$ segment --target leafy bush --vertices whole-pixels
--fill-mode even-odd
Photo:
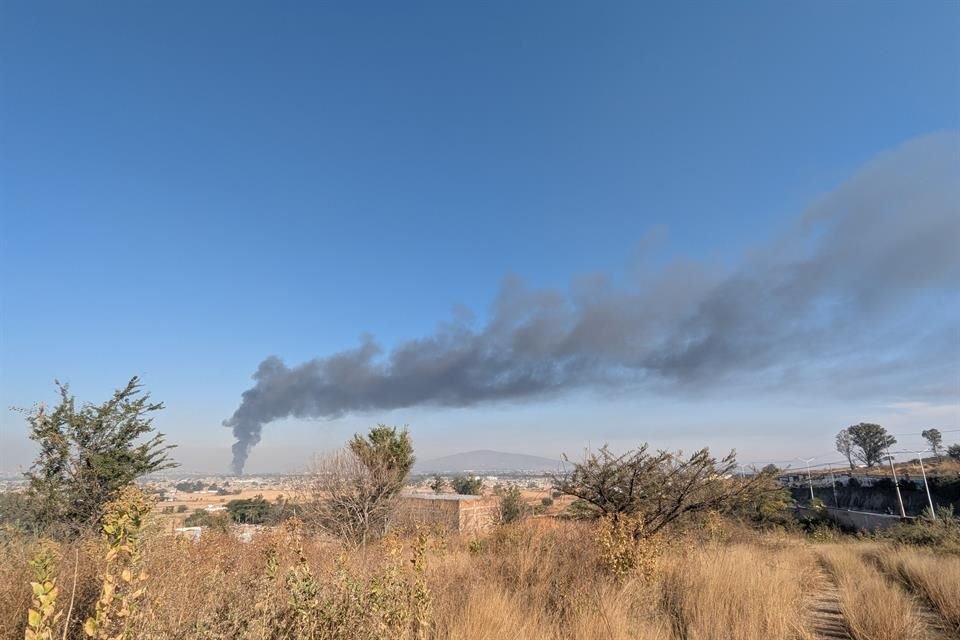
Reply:
[[[207,527],[220,532],[225,532],[229,531],[231,520],[228,514],[222,512],[218,513],[214,513],[208,512],[202,509],[198,509],[184,520],[184,526],[191,527]]]
[[[274,510],[272,505],[259,494],[252,499],[232,500],[226,504],[227,511],[234,522],[242,524],[263,524],[271,521],[273,516]]]
[[[453,478],[450,483],[455,492],[462,495],[482,495],[483,483],[482,478],[476,477],[470,477],[459,475]]]
[[[516,487],[501,488],[497,489],[496,493],[500,498],[500,509],[501,521],[505,523],[515,522],[520,520],[527,515],[528,511],[527,504],[523,501],[520,490]]]
[[[937,519],[919,518],[911,523],[902,523],[877,533],[877,537],[901,544],[917,546],[932,547],[942,552],[960,555],[960,519],[955,518],[952,507],[941,507],[937,512]]]

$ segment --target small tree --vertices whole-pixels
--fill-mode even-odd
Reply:
[[[167,455],[174,445],[164,445],[164,434],[154,432],[152,415],[163,408],[162,403],[152,403],[137,377],[133,377],[124,388],[116,391],[111,399],[99,405],[87,404],[78,407],[67,385],[56,382],[61,402],[50,412],[42,405],[28,416],[30,438],[39,444],[40,451],[30,470],[25,475],[29,482],[28,495],[35,525],[42,530],[58,526],[70,534],[94,528],[103,514],[104,507],[120,490],[145,474],[177,466]]]
[[[947,449],[947,455],[951,458],[955,460],[960,461],[960,443],[950,445]]]
[[[851,470],[855,470],[854,457],[854,446],[849,429],[843,429],[836,435],[836,450],[844,456],[847,460]]]
[[[403,486],[414,461],[412,442],[407,431],[379,425],[365,438],[358,434],[351,440],[347,449],[317,459],[299,488],[303,519],[305,523],[358,546],[364,546],[369,539],[381,536],[386,530],[399,492]]]
[[[922,431],[921,435],[928,443],[934,455],[940,458],[940,452],[942,445],[942,440],[943,440],[941,432],[937,428],[933,428]]]
[[[854,449],[853,453],[855,458],[871,468],[881,462],[885,451],[896,442],[896,438],[888,434],[886,430],[880,425],[871,423],[860,423],[847,428]]]
[[[498,487],[495,493],[500,499],[500,518],[502,522],[507,523],[515,522],[521,520],[527,515],[529,510],[526,504],[523,500],[519,488],[513,486],[509,487]]]
[[[462,475],[457,475],[451,481],[451,486],[457,494],[466,495],[481,495],[483,488],[483,482],[481,478],[477,477],[470,477]]]
[[[400,477],[405,480],[415,461],[412,442],[408,430],[404,428],[398,431],[398,427],[389,427],[379,423],[364,437],[359,434],[355,434],[349,444],[350,450],[367,466],[371,468],[383,468],[395,473]]]
[[[589,518],[610,517],[615,521],[624,516],[640,516],[644,526],[634,531],[635,537],[653,535],[669,524],[691,513],[711,511],[728,511],[755,501],[759,495],[769,490],[769,476],[760,472],[742,480],[736,477],[737,464],[734,451],[719,461],[711,456],[708,449],[699,450],[688,458],[664,451],[650,453],[645,443],[639,449],[615,456],[605,445],[597,454],[590,454],[568,474],[554,478],[554,486],[558,491],[576,497],[577,515]]]
[[[445,478],[444,478],[438,474],[434,475],[429,484],[430,489],[435,493],[438,494],[442,493],[447,486],[447,482]]]

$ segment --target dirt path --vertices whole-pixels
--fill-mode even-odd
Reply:
[[[823,567],[818,565],[809,596],[809,615],[810,627],[819,640],[852,640],[848,632],[840,605],[840,601],[837,587],[833,579]]]

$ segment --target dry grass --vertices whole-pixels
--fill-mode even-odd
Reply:
[[[866,556],[890,575],[896,578],[909,589],[927,601],[951,629],[960,634],[960,558],[949,556],[938,555],[922,549],[888,546],[867,551]]]
[[[810,553],[803,549],[771,549],[758,546],[735,545],[728,547],[717,546],[690,552],[674,558],[664,574],[664,601],[672,616],[677,637],[702,639],[749,638],[807,638],[812,637],[805,625],[806,615],[805,590],[811,580],[813,563]]]
[[[544,519],[499,528],[481,539],[432,537],[425,547],[425,569],[419,574],[413,564],[415,539],[394,539],[361,551],[346,551],[331,542],[307,537],[299,544],[295,531],[277,530],[245,544],[227,536],[208,534],[196,543],[154,532],[142,540],[142,565],[148,574],[147,591],[130,617],[129,638],[275,640],[304,637],[352,640],[383,638],[430,640],[689,640],[730,640],[748,638],[803,640],[809,637],[805,595],[816,567],[816,556],[809,543],[740,532],[710,533],[710,542],[694,531],[678,537],[657,553],[656,565],[645,574],[611,572],[593,525]],[[824,547],[824,554],[836,576],[856,638],[908,640],[919,637],[919,625],[904,591],[859,557],[858,547]],[[21,639],[30,599],[29,575],[30,539],[8,540],[0,548],[0,640]],[[75,611],[67,629],[67,638],[83,638],[79,622],[89,615],[99,592],[104,547],[100,540],[87,540],[60,548],[60,601],[65,604],[72,589],[74,552],[79,558]],[[943,602],[943,608],[954,603],[960,568],[950,563],[947,577],[933,570],[943,559],[914,552],[888,556],[884,561]],[[54,637],[63,636],[65,620],[61,620]]]
[[[856,640],[919,640],[924,637],[924,628],[908,595],[861,559],[856,549],[849,545],[832,545],[821,550],[821,556],[838,586],[841,609],[845,617],[849,631]]]

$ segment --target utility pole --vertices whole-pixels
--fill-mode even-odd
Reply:
[[[918,455],[922,476],[930,510],[931,517],[933,521],[937,521],[935,510],[926,476],[922,459],[922,452],[913,452]]]
[[[810,462],[816,458],[802,459],[797,459],[804,462],[805,462],[807,467],[808,475],[808,480],[810,495],[811,502],[815,499],[812,482],[812,478],[811,471]]]
[[[832,464],[829,464],[828,467],[830,473],[831,481],[831,485],[833,490],[833,494],[835,503],[835,507],[839,508],[836,486],[836,482],[832,467]]]
[[[893,475],[894,484],[899,504],[901,516],[902,518],[906,518],[906,515],[904,506],[895,469],[893,462],[894,456],[888,454],[887,456],[886,456],[890,463],[891,470]]]

